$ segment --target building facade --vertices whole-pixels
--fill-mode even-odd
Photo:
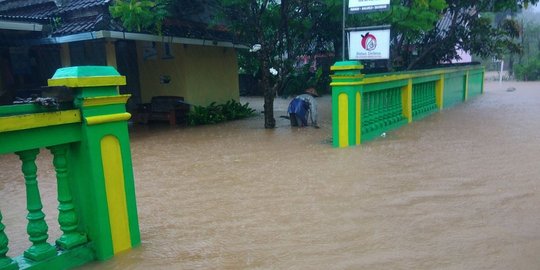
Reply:
[[[118,20],[112,19],[109,13],[110,0],[64,0],[60,1],[42,0],[0,0],[0,104],[11,104],[17,97],[24,98],[39,94],[57,68],[71,66],[96,65],[114,66],[123,75],[127,76],[127,85],[120,88],[120,93],[133,95],[128,104],[128,110],[135,110],[138,104],[149,102],[153,96],[183,96],[186,102],[195,105],[207,105],[212,102],[223,103],[231,99],[238,100],[239,94],[238,77],[237,50],[246,47],[236,42],[233,36],[221,27],[210,27],[208,23],[178,19],[166,21],[161,35],[127,31]]]

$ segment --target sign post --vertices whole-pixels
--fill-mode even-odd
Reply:
[[[345,32],[346,22],[346,15],[347,11],[346,0],[343,0],[343,7],[342,26],[342,61],[345,61],[345,40],[346,36]]]
[[[361,13],[365,12],[384,11],[389,9],[390,7],[390,0],[349,0],[349,6],[348,4],[349,13]]]

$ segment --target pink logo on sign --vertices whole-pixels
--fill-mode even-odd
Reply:
[[[368,32],[364,35],[361,35],[362,39],[361,41],[361,45],[365,50],[370,51],[376,49],[377,45],[377,41],[376,37]]]

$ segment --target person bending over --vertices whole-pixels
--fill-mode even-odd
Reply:
[[[289,118],[292,126],[299,126],[301,127],[308,126],[309,121],[314,128],[319,128],[317,121],[318,114],[317,113],[317,103],[315,97],[319,96],[315,88],[314,87],[310,87],[306,89],[304,94],[299,95],[293,99],[290,103],[288,108]]]

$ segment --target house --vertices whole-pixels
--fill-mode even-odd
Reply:
[[[109,10],[112,0],[0,0],[0,103],[9,103],[16,96],[24,97],[39,91],[57,68],[69,66],[90,65],[107,65],[116,67],[121,74],[127,76],[127,86],[121,87],[120,92],[133,95],[128,104],[128,110],[134,110],[138,104],[149,102],[152,96],[168,95],[183,96],[186,102],[196,105],[206,105],[212,102],[223,103],[231,99],[238,100],[239,94],[238,78],[237,49],[247,47],[237,42],[232,34],[218,27],[210,27],[206,22],[178,19],[165,21],[162,35],[143,33],[129,32],[116,20],[112,20]]]

